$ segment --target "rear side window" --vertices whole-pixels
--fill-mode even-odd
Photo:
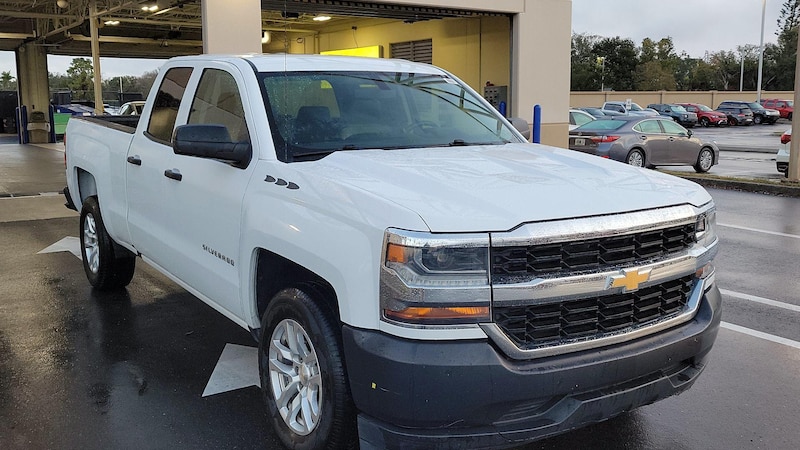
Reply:
[[[199,83],[188,119],[188,124],[220,124],[226,127],[233,142],[249,142],[249,135],[245,119],[240,93],[235,81],[231,74],[222,70],[214,69],[206,69],[203,73]]]
[[[172,135],[181,101],[192,72],[192,68],[172,68],[165,75],[160,86],[155,98],[147,130],[147,134],[152,138],[163,142],[167,144],[171,142]]]

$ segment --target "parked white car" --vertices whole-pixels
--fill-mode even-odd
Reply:
[[[569,109],[569,132],[580,126],[591,121],[595,120],[595,117],[588,113],[584,111],[575,109]]]
[[[790,149],[790,143],[791,139],[792,131],[791,127],[782,134],[780,139],[781,145],[778,149],[776,156],[776,166],[778,171],[783,173],[784,176],[788,176],[788,172]]]

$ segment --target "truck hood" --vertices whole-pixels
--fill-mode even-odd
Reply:
[[[309,164],[304,170],[309,175],[324,177],[335,183],[361,189],[417,213],[433,232],[481,232],[510,230],[523,223],[628,212],[688,203],[699,207],[712,199],[703,188],[691,182],[675,177],[578,152],[535,144],[509,144],[500,146],[487,146],[386,150],[341,151]]]

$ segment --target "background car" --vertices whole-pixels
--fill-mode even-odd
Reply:
[[[780,114],[780,117],[786,119],[791,120],[793,115],[793,100],[769,99],[762,99],[760,102],[765,108],[777,110]]]
[[[627,102],[621,101],[608,101],[603,103],[602,110],[609,110],[625,114],[643,116],[656,116],[660,114],[652,109],[643,108],[635,102],[630,102],[630,108],[627,108]]]
[[[719,161],[719,149],[715,143],[692,137],[693,133],[666,117],[629,117],[623,118],[597,119],[571,131],[569,135],[569,149],[575,150],[627,163],[634,166],[643,167],[690,165],[699,173],[706,172]]]
[[[775,110],[767,109],[757,102],[735,101],[724,101],[716,108],[719,110],[724,107],[732,107],[749,108],[753,114],[753,123],[758,124],[774,124],[780,117],[780,113]]]
[[[693,127],[697,124],[698,120],[697,114],[687,111],[683,106],[675,104],[651,104],[647,107],[658,111],[660,115],[671,117],[672,119],[685,127],[689,128]]]
[[[731,126],[742,125],[753,125],[753,111],[748,107],[734,106],[720,105],[716,111],[726,114],[728,122]]]
[[[145,101],[132,101],[123,104],[119,109],[117,115],[140,115],[145,104]]]
[[[573,130],[579,126],[591,121],[595,120],[595,117],[588,113],[584,111],[576,109],[569,109],[569,130]]]
[[[780,138],[781,144],[776,155],[776,165],[777,171],[783,173],[785,177],[788,177],[788,170],[790,154],[790,146],[792,131],[791,127],[783,133]]]
[[[603,108],[587,107],[581,107],[576,109],[578,109],[586,112],[590,114],[596,118],[606,118],[610,116],[616,116],[623,115],[625,114],[616,111],[606,110],[601,109]]]
[[[718,111],[715,111],[706,105],[694,103],[676,103],[676,104],[684,107],[688,111],[696,114],[698,118],[698,124],[704,127],[708,127],[712,125],[719,127],[728,125],[728,118],[726,114]]]

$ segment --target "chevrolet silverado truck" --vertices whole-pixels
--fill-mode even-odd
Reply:
[[[85,273],[94,289],[122,289],[131,281],[139,257],[257,338],[261,386],[270,424],[287,448],[510,448],[615,416],[687,390],[703,371],[719,327],[721,302],[712,261],[718,249],[714,201],[702,187],[679,178],[559,148],[532,144],[473,89],[445,70],[408,61],[300,55],[204,56],[173,58],[162,67],[140,116],[75,118],[68,123],[66,149],[68,203],[80,210],[80,237]]]

